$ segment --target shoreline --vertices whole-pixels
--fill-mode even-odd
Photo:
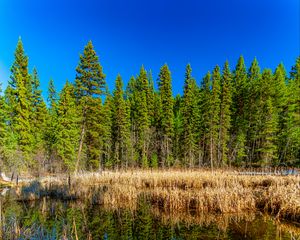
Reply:
[[[21,182],[18,186],[12,185],[7,195],[18,201],[27,201],[36,200],[47,197],[59,200],[79,200],[88,202],[92,204],[98,204],[116,208],[128,207],[134,209],[141,197],[146,198],[152,206],[164,212],[201,214],[206,213],[217,213],[226,214],[230,213],[257,212],[267,213],[279,220],[300,221],[300,176],[287,176],[257,175],[253,176],[241,175],[231,171],[221,171],[191,170],[187,171],[169,170],[133,170],[116,172],[106,171],[100,173],[88,173],[75,176],[45,177],[28,182]]]

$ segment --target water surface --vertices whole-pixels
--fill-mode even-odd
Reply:
[[[119,209],[105,208],[104,206],[87,204],[80,202],[67,202],[50,200],[45,198],[41,201],[29,202],[6,201],[1,203],[1,233],[3,239],[208,239],[266,239],[300,239],[300,230],[296,225],[284,223],[278,223],[271,218],[266,216],[250,214],[238,215],[216,215],[204,214],[201,216],[196,216],[191,213],[183,213],[179,214],[162,212],[158,209],[152,208],[150,203],[144,200],[139,201],[138,207],[134,209],[125,208]]]

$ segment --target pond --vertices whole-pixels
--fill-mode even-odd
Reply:
[[[0,218],[2,239],[273,239],[300,239],[300,229],[296,225],[285,223],[279,223],[270,217],[257,214],[229,215],[215,215],[205,214],[197,216],[192,213],[181,214],[161,212],[160,209],[154,209],[148,201],[144,199],[140,200],[138,206],[134,208],[124,208],[120,209],[106,208],[100,205],[92,205],[81,202],[56,201],[45,198],[39,201],[24,202],[1,200],[1,213]]]

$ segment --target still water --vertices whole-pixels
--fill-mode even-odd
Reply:
[[[104,206],[86,204],[81,202],[67,202],[44,199],[45,200],[32,202],[1,201],[1,239],[209,239],[278,239],[300,239],[300,230],[297,226],[292,224],[275,222],[272,218],[266,216],[250,214],[240,216],[234,215],[214,215],[204,214],[201,216],[195,216],[191,213],[187,214],[165,213],[151,207],[151,204],[144,200],[141,200],[138,207],[130,209],[126,208],[120,209],[105,208]]]

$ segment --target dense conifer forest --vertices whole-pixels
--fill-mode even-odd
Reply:
[[[0,148],[1,168],[11,171],[50,172],[75,172],[83,170],[96,171],[106,168],[125,168],[140,167],[144,168],[185,167],[191,168],[200,167],[218,168],[222,167],[273,166],[283,165],[300,166],[300,57],[295,60],[295,64],[288,73],[281,62],[274,71],[270,69],[260,69],[258,62],[255,58],[247,68],[241,55],[235,66],[226,62],[221,66],[216,66],[201,79],[194,80],[190,63],[186,67],[185,76],[182,77],[183,95],[173,96],[171,72],[166,64],[161,67],[157,81],[153,80],[153,75],[142,66],[139,73],[130,79],[125,87],[121,75],[116,76],[114,91],[110,92],[106,84],[105,74],[90,40],[84,48],[79,60],[74,81],[67,81],[60,92],[56,92],[53,79],[49,83],[47,100],[43,100],[37,68],[29,72],[27,56],[20,38],[16,48],[9,82],[0,97]]]

